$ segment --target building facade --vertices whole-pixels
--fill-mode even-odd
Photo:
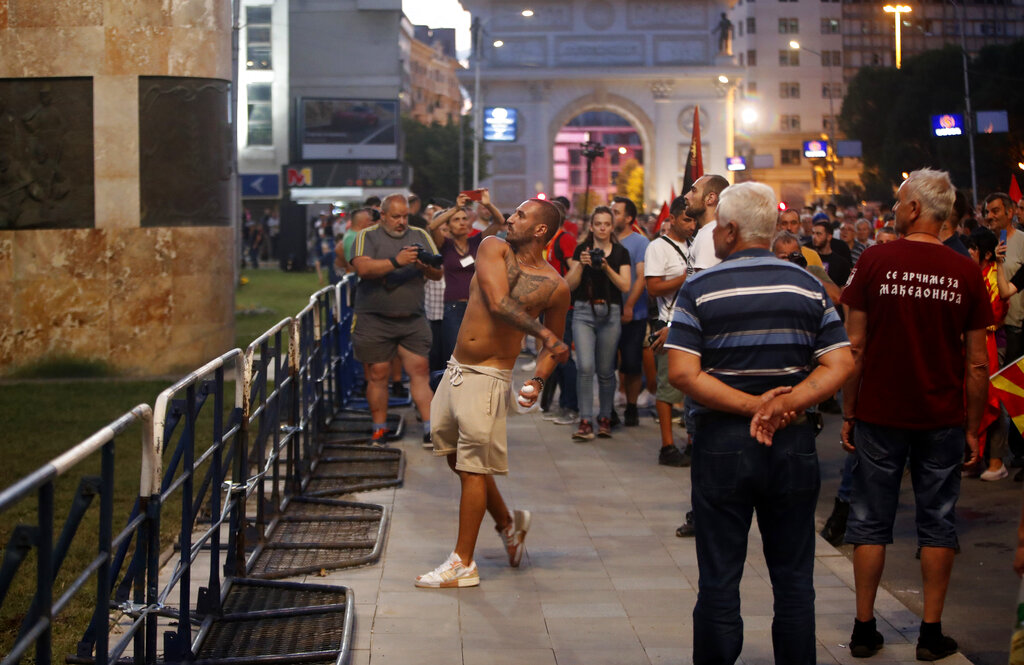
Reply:
[[[737,0],[729,12],[735,36],[735,52],[744,73],[738,104],[737,153],[745,158],[747,167],[741,178],[766,182],[789,206],[800,206],[827,199],[834,193],[854,190],[859,185],[861,165],[858,159],[836,157],[828,142],[843,138],[836,130],[833,119],[840,113],[845,88],[843,78],[843,3],[830,0],[773,0],[769,1]],[[825,157],[804,157],[804,143],[810,140],[824,145]]]
[[[514,109],[518,125],[514,140],[484,143],[483,148],[491,157],[489,178],[483,182],[500,207],[513,207],[526,198],[552,191],[555,175],[554,147],[557,135],[568,122],[585,111],[610,111],[629,121],[640,137],[645,175],[645,203],[658,205],[669,197],[672,189],[679,191],[691,136],[695,106],[700,106],[705,169],[709,172],[725,173],[725,157],[733,153],[734,87],[739,70],[733,57],[724,52],[714,31],[723,8],[710,0],[681,3],[675,0],[552,0],[532,5],[506,0],[465,0],[461,2],[482,28],[480,57],[460,78],[467,90],[474,90],[477,63],[480,71],[480,99],[473,99],[478,108]],[[523,16],[523,9],[532,9],[531,16]]]
[[[407,108],[407,113],[414,119],[424,124],[436,122],[446,124],[458,118],[462,114],[463,99],[456,73],[462,68],[454,57],[454,29],[432,30],[423,26],[415,26],[413,39],[410,44],[410,86],[403,94],[403,101]]]

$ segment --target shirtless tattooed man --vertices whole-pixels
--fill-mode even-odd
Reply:
[[[510,405],[512,372],[524,334],[532,334],[544,345],[536,366],[537,375],[524,383],[517,398],[522,407],[531,407],[540,395],[545,380],[570,353],[562,338],[571,295],[567,284],[543,257],[542,250],[559,227],[561,212],[547,200],[532,199],[522,203],[508,221],[508,238],[487,237],[479,247],[466,311],[453,354],[431,404],[432,437],[435,455],[444,456],[461,481],[458,536],[454,550],[440,567],[416,578],[416,587],[437,588],[478,586],[480,577],[473,556],[484,512],[492,514],[512,566],[519,566],[524,550],[523,542],[530,523],[530,512],[518,510],[511,514],[497,488],[493,476],[507,474],[506,416]],[[547,328],[536,319],[542,314]]]

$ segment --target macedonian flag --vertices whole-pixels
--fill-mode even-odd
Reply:
[[[1024,435],[1024,357],[1021,357],[1014,363],[1006,367],[991,377],[991,386],[997,397],[1004,405],[1014,424],[1020,432]]]

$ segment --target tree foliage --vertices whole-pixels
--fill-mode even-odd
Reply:
[[[623,163],[616,180],[616,195],[630,198],[637,206],[642,212],[645,207],[644,184],[644,169],[636,159],[632,158]]]
[[[965,113],[961,50],[950,46],[905,59],[902,69],[863,67],[849,83],[839,120],[841,129],[848,137],[863,141],[863,162],[862,183],[868,198],[888,199],[902,178],[901,173],[927,166],[948,170],[958,188],[970,189],[971,178],[967,137],[934,137],[931,128],[931,116],[946,113]],[[986,47],[969,64],[972,110],[1007,110],[1009,118],[1010,134],[975,135],[976,162],[979,195],[994,191],[1005,191],[1011,174],[1024,156],[1024,93],[1020,84],[1024,77],[1024,40],[1010,44]]]
[[[435,196],[453,201],[460,190],[459,175],[459,158],[460,122],[462,129],[463,161],[463,178],[462,189],[469,189],[472,185],[473,134],[471,116],[462,116],[459,120],[448,124],[433,123],[426,125],[408,117],[401,118],[405,145],[405,161],[413,170],[413,178],[410,190],[425,200]],[[482,148],[480,154],[480,180],[486,178],[489,157]]]

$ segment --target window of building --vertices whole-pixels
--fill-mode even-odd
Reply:
[[[842,66],[841,57],[841,51],[837,50],[824,50],[821,54],[822,66]]]
[[[800,131],[800,116],[797,114],[784,114],[780,116],[780,131]]]
[[[755,49],[749,49],[747,52],[747,67],[757,67],[757,58]]]
[[[748,17],[746,20],[746,27],[748,35],[752,35],[756,33],[756,21],[755,17]]]
[[[271,6],[251,6],[246,8],[246,26],[247,53],[246,68],[253,70],[267,70],[272,69],[271,49]]]
[[[779,66],[799,66],[799,51],[792,49],[779,50]]]
[[[842,88],[842,84],[835,82],[825,82],[822,87],[822,99],[842,99],[843,95]]]
[[[799,18],[781,18],[778,20],[779,34],[799,34]]]
[[[800,99],[800,86],[799,82],[780,82],[779,97],[782,99]]]
[[[741,67],[745,66],[745,55],[742,51],[739,54],[739,63]]]
[[[757,82],[751,81],[746,84],[747,94],[757,94]]]
[[[840,34],[840,25],[838,19],[822,18],[821,21],[821,34]]]
[[[744,25],[741,21],[738,25],[738,36],[743,38],[744,34]]]
[[[781,149],[780,163],[784,165],[799,165],[801,158],[801,151],[798,149]]]
[[[247,84],[247,109],[248,113],[247,132],[247,145],[273,145],[271,93],[271,83]]]

